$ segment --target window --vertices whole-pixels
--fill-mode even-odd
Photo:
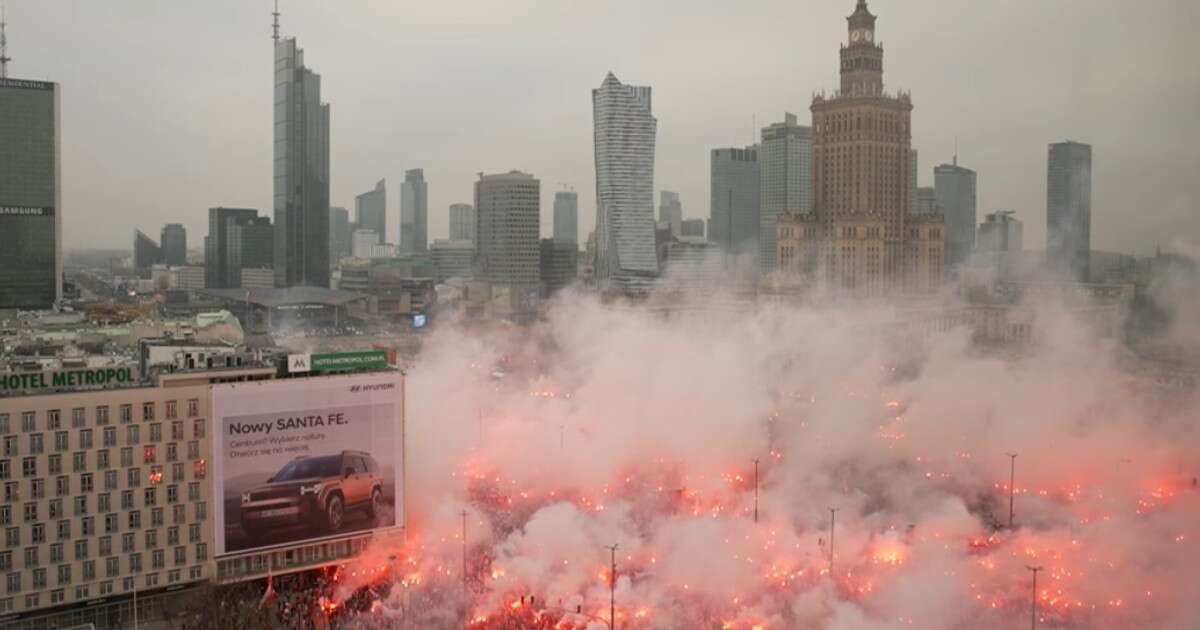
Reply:
[[[185,515],[185,505],[179,504],[172,507],[173,517],[173,522],[178,524],[182,523],[186,520]]]
[[[105,514],[105,533],[115,533],[118,529],[118,516],[114,513]]]
[[[9,414],[5,413],[0,413],[0,433],[6,433],[10,432],[10,419]]]
[[[55,433],[55,450],[59,452],[65,451],[69,449],[69,437],[68,439],[69,432],[65,431],[59,431]]]
[[[128,513],[128,519],[129,527],[135,529],[139,529],[141,526],[141,512],[138,510],[133,510]]]
[[[156,505],[157,494],[156,493],[156,488],[152,487],[149,487],[144,490],[144,506],[151,506]]]
[[[127,427],[127,433],[126,444],[138,444],[140,441],[140,425],[132,424]]]
[[[195,556],[197,562],[206,561],[208,556],[207,551],[207,544],[202,542],[195,545]]]
[[[147,588],[157,586],[158,582],[158,573],[152,573],[145,576],[145,585]]]
[[[22,471],[24,477],[31,477],[37,475],[37,457],[25,457],[22,462]]]
[[[199,444],[198,440],[188,441],[188,458],[194,459],[200,457],[199,448]]]
[[[133,490],[123,490],[121,497],[121,510],[128,510],[133,508]]]
[[[7,525],[11,524],[12,519],[11,514],[11,505],[5,504],[0,506],[0,525]]]
[[[94,482],[93,473],[84,473],[80,475],[80,491],[86,493],[94,492]]]
[[[36,414],[33,412],[22,412],[22,432],[31,432],[36,430]]]
[[[56,543],[51,545],[50,550],[50,560],[51,564],[56,564],[64,562],[64,551],[62,543]]]
[[[168,419],[173,419],[177,417],[177,401],[171,400],[165,402],[165,417]]]
[[[182,576],[181,571],[177,569],[168,571],[168,583],[176,583],[182,580]]]
[[[71,574],[72,565],[68,564],[58,566],[58,584],[61,585],[70,584],[72,576]]]
[[[3,452],[4,456],[14,456],[18,455],[18,447],[17,436],[13,435],[4,436],[3,445]]]
[[[140,487],[140,468],[129,468],[127,471],[127,487]]]
[[[120,452],[121,457],[121,461],[120,463],[122,467],[128,467],[133,465],[133,461],[132,448],[128,447],[123,447]]]
[[[162,441],[162,427],[161,423],[154,423],[150,425],[150,435],[149,440],[153,443],[157,443]]]
[[[178,460],[178,453],[177,444],[172,442],[167,444],[166,461],[171,462]]]
[[[111,511],[111,494],[106,492],[98,495],[98,512],[106,512]]]
[[[128,404],[124,404],[120,406],[120,423],[127,423],[132,422],[132,405]]]
[[[155,404],[152,402],[144,402],[143,405],[142,418],[144,421],[149,420],[153,420],[155,417]]]
[[[163,470],[161,465],[153,465],[151,468],[148,479],[152,485],[157,485],[161,483],[163,479]]]
[[[20,529],[16,527],[11,527],[6,529],[5,536],[6,547],[14,547],[20,545]]]
[[[152,445],[148,445],[143,448],[143,463],[154,463],[156,459],[156,447]]]
[[[71,521],[67,520],[61,520],[57,522],[57,540],[66,540],[71,538]]]
[[[116,428],[110,426],[104,428],[102,434],[102,445],[106,447],[111,447],[116,446]]]
[[[200,526],[197,522],[189,525],[188,529],[189,535],[188,534],[189,543],[196,543],[200,541]]]
[[[21,589],[21,574],[16,572],[7,574],[6,585],[6,592],[11,593],[19,592]]]
[[[26,567],[35,567],[40,565],[39,551],[39,547],[28,547],[24,549],[24,559]]]
[[[43,434],[39,433],[34,433],[29,435],[30,450],[31,454],[41,454],[44,450]]]
[[[109,406],[98,406],[96,409],[96,425],[106,425],[109,421]]]
[[[4,501],[9,503],[19,500],[20,495],[18,482],[13,481],[4,483]]]
[[[35,544],[40,544],[45,542],[45,525],[42,523],[35,523],[31,528],[31,542]]]
[[[193,422],[193,438],[200,438],[204,437],[205,433],[205,425],[203,419],[195,419]]]
[[[200,498],[200,484],[197,482],[192,482],[188,484],[188,501],[198,501]]]
[[[129,555],[129,570],[136,573],[142,571],[142,558],[140,553],[134,553]]]
[[[81,524],[81,536],[93,536],[95,533],[95,521],[94,517],[89,516],[82,519]]]
[[[106,558],[105,563],[105,577],[116,577],[119,573],[119,558],[114,556]]]
[[[87,599],[89,592],[89,586],[85,584],[83,585],[76,586],[75,591],[75,595],[76,599],[80,600]]]
[[[165,568],[165,552],[161,549],[154,549],[152,552],[152,569],[158,570]]]
[[[152,529],[145,531],[145,548],[154,548],[158,547],[157,530]]]
[[[74,512],[75,516],[85,516],[88,511],[88,498],[85,494],[84,496],[76,496],[74,499]]]
[[[73,461],[73,472],[81,472],[86,469],[86,456],[84,451],[74,452],[72,457]]]
[[[105,581],[100,583],[99,590],[100,595],[110,595],[113,591],[113,583],[110,581]]]
[[[122,535],[122,553],[131,553],[134,549],[134,533],[127,533]]]
[[[104,474],[105,478],[105,490],[116,490],[118,485],[117,476],[118,474],[116,470],[106,470]]]
[[[89,541],[85,539],[75,541],[75,559],[80,560],[87,559],[89,555]]]
[[[171,481],[176,482],[183,481],[184,473],[184,465],[181,463],[174,463],[172,466],[172,474]]]
[[[180,441],[184,439],[183,422],[181,421],[175,421],[171,423],[171,439]]]
[[[0,571],[6,571],[12,569],[12,552],[8,550],[0,551]]]
[[[47,411],[47,430],[56,430],[60,428],[61,424],[61,411],[56,409]]]
[[[194,417],[199,415],[199,399],[189,399],[187,403],[188,417]]]
[[[97,468],[106,469],[110,467],[109,452],[107,449],[102,449],[97,452]]]
[[[9,459],[0,460],[0,479],[9,479],[11,476],[11,469],[10,471],[11,464]]]
[[[167,504],[173,504],[178,502],[178,485],[171,485],[167,487]]]
[[[35,502],[32,502],[24,504],[24,522],[33,522],[38,520],[38,504]]]
[[[199,502],[195,504],[195,511],[196,519],[200,521],[206,520],[207,512],[207,507],[205,502]]]
[[[151,510],[151,526],[156,527],[160,527],[164,525],[164,510],[160,507],[156,507]]]
[[[72,408],[72,428],[80,428],[84,426],[86,422],[85,415],[85,409],[81,407]]]
[[[93,434],[91,429],[81,429],[79,432],[79,448],[84,449],[89,449],[93,448]]]
[[[49,519],[59,519],[63,514],[63,503],[62,499],[54,499],[49,502]]]
[[[203,577],[203,566],[193,566],[189,568],[189,579],[197,580]]]
[[[199,459],[194,462],[194,478],[198,479],[202,479],[206,477],[206,460],[202,459]]]
[[[87,560],[82,564],[83,580],[94,580],[96,577],[96,564],[94,560]]]

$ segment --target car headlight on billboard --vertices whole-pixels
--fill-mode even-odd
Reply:
[[[300,495],[304,496],[308,494],[319,494],[321,489],[322,485],[318,483],[307,486],[300,486]]]
[[[251,493],[247,491],[242,493],[241,498],[242,503],[249,503],[251,500]]]

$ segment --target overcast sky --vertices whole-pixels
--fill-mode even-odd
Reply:
[[[753,142],[754,130],[795,111],[807,125],[812,93],[838,86],[838,50],[855,0],[653,0],[360,1],[281,0],[282,32],[298,38],[308,64],[322,76],[323,98],[332,105],[332,204],[353,208],[353,196],[388,178],[388,239],[395,242],[404,169],[423,167],[429,182],[430,239],[447,236],[447,205],[471,200],[475,173],[525,169],[542,181],[542,233],[549,235],[553,193],[568,184],[580,192],[582,239],[594,226],[594,178],[590,92],[611,69],[623,82],[651,86],[658,130],[655,188],[679,191],[687,218],[709,216],[709,149]],[[1093,248],[1150,253],[1158,243],[1200,242],[1200,47],[1195,40],[1200,13],[1196,0],[871,0],[885,52],[885,84],[913,92],[913,146],[920,151],[920,185],[932,185],[932,166],[950,160],[957,135],[960,164],[978,170],[978,213],[1014,209],[1026,225],[1026,247],[1038,249],[1044,245],[1046,144],[1068,138],[1093,144]],[[64,228],[66,247],[129,247],[134,227],[153,235],[168,221],[186,224],[191,248],[201,246],[209,206],[245,206],[271,213],[272,55],[269,0],[1,0],[7,5],[10,76],[61,83]]]

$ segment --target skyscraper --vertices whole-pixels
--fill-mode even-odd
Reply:
[[[1069,141],[1049,145],[1048,157],[1047,210],[1047,257],[1050,264],[1078,281],[1087,281],[1089,276],[1090,258],[1091,196],[1091,173],[1092,151],[1091,145]]]
[[[569,243],[576,247],[578,243],[578,194],[573,191],[560,191],[555,194],[553,210],[553,239],[559,243]]]
[[[231,287],[239,287],[247,269],[270,269],[273,261],[272,251],[274,230],[269,217],[254,217],[239,221],[232,221],[227,225],[228,245],[225,267],[231,271]]]
[[[329,105],[321,102],[320,76],[305,66],[302,52],[294,38],[279,39],[276,35],[274,50],[275,65],[274,118],[274,269],[277,287],[303,285],[328,287],[330,278],[329,251]]]
[[[677,192],[663,190],[660,192],[659,221],[669,223],[672,235],[677,236],[680,234],[682,225],[683,209]]]
[[[757,155],[760,175],[759,250],[760,269],[764,274],[776,269],[776,226],[778,216],[782,214],[810,214],[813,210],[813,192],[812,177],[813,141],[811,128],[797,124],[797,117],[791,113],[785,113],[785,120],[762,129],[762,141]]]
[[[237,288],[240,283],[240,267],[231,263],[231,253],[234,248],[232,244],[232,226],[256,219],[259,213],[253,209],[216,207],[209,209],[208,222],[208,235],[205,239],[205,284],[207,288]],[[271,247],[267,248],[269,253],[273,252],[274,237],[272,238]]]
[[[405,172],[405,179],[402,186],[401,199],[400,244],[399,250],[401,254],[423,254],[427,252],[428,240],[427,184],[423,176],[423,169],[411,169]]]
[[[346,208],[338,207],[330,207],[330,225],[329,229],[330,241],[330,251],[331,261],[336,262],[351,255],[351,225],[349,219],[349,212]]]
[[[597,205],[595,277],[603,290],[613,290],[628,293],[645,293],[651,288],[658,273],[658,263],[655,248],[655,226],[653,200],[654,155],[657,120],[652,116],[651,87],[623,85],[610,71],[599,88],[593,91],[594,143]]]
[[[540,283],[539,267],[540,263],[540,182],[531,175],[516,170],[504,174],[482,175],[475,184],[475,202],[477,223],[476,236],[476,278],[489,281],[495,285],[537,291]]]
[[[942,208],[937,202],[935,187],[919,187],[916,192],[916,204],[913,209],[913,215],[929,215],[942,213]]]
[[[157,264],[161,264],[163,260],[162,252],[160,246],[151,238],[140,230],[135,229],[133,241],[133,266],[135,270],[145,270]]]
[[[386,185],[385,180],[381,178],[376,184],[373,190],[357,195],[355,199],[355,220],[358,229],[367,229],[375,231],[380,243],[387,243],[386,214]]]
[[[756,265],[759,258],[758,246],[760,227],[760,170],[758,145],[741,148],[712,149],[710,163],[710,209],[709,240],[731,254],[752,256]]]
[[[59,95],[57,83],[5,78],[0,78],[0,308],[46,309],[62,298],[62,276]]]
[[[966,262],[974,250],[977,221],[976,198],[976,173],[972,170],[959,166],[956,155],[952,164],[943,164],[935,167],[934,171],[936,204],[941,207],[945,224],[945,244],[946,248],[945,263],[948,267]]]
[[[161,231],[160,244],[162,252],[162,262],[169,266],[182,266],[187,264],[187,239],[185,226],[179,224],[166,224]]]
[[[471,204],[457,203],[449,206],[449,240],[456,241],[475,241],[476,222],[475,209]]]

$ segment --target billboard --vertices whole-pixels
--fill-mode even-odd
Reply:
[[[292,379],[213,386],[213,418],[218,434],[214,440],[214,479],[217,556],[338,537],[403,524],[404,415],[402,374],[394,372]]]

